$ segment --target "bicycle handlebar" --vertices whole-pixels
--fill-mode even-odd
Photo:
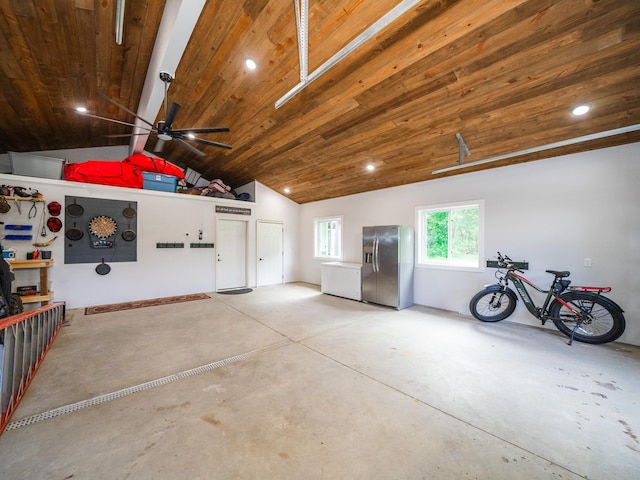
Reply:
[[[506,255],[502,255],[498,250],[497,254],[498,262],[498,267],[501,268],[506,268],[511,269],[517,271],[521,273],[524,273],[524,271],[519,269],[515,267],[513,260],[509,259],[511,258]]]

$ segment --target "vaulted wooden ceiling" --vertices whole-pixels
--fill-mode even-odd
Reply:
[[[277,110],[273,104],[298,84],[300,72],[294,0],[207,0],[169,88],[169,99],[184,105],[174,123],[175,128],[229,126],[230,133],[209,134],[202,137],[234,146],[231,151],[197,144],[207,155],[201,157],[169,141],[159,155],[182,167],[191,167],[207,178],[221,178],[234,187],[256,180],[281,193],[288,186],[290,199],[303,203],[558,155],[640,140],[640,133],[633,131],[443,173],[433,171],[459,164],[458,132],[471,152],[465,163],[640,123],[640,2],[625,0],[424,0],[387,26]],[[175,0],[126,1],[123,45],[114,42],[115,0],[0,0],[0,112],[0,153],[128,144],[129,138],[109,138],[104,135],[132,133],[131,127],[78,115],[73,108],[85,104],[93,114],[132,123],[134,117],[100,97],[102,93],[136,113],[165,4]],[[309,0],[309,73],[397,5],[401,0]],[[571,115],[571,108],[586,102],[592,110],[581,118]],[[243,65],[246,57],[254,58],[259,67],[253,72]],[[144,149],[153,152],[156,138],[150,137]],[[372,173],[365,168],[369,163],[377,167]]]

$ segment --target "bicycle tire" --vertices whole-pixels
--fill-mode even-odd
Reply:
[[[583,321],[577,322],[576,315],[568,309],[557,299],[553,301],[549,308],[549,312],[557,329],[567,336],[581,342],[591,344],[600,344],[614,341],[623,334],[626,324],[622,311],[610,300],[600,295],[590,292],[569,291],[564,293],[559,297],[564,301],[589,312],[589,317]]]
[[[503,289],[498,285],[492,285],[474,295],[470,302],[469,307],[472,315],[477,319],[484,322],[495,322],[503,320],[511,315],[516,308],[517,296],[510,288]]]
[[[10,315],[14,315],[20,313],[22,313],[24,310],[22,299],[18,294],[12,293],[10,299]]]

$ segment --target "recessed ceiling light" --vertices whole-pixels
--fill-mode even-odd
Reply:
[[[368,164],[366,167],[367,171],[373,171],[375,170],[375,166],[372,164]]]
[[[195,137],[195,135],[191,133],[187,133],[187,137],[191,139],[194,139]]]
[[[572,111],[573,115],[579,116],[582,115],[586,114],[590,109],[589,105],[582,105],[575,107]]]
[[[257,64],[253,59],[249,58],[245,60],[245,64],[250,70],[254,70],[257,68]]]
[[[287,194],[290,193],[290,188],[286,187],[285,187],[283,191]]]
[[[78,112],[83,113],[87,111],[88,110],[84,107],[77,107],[76,110]]]

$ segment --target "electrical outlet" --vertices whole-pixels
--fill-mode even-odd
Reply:
[[[591,267],[592,265],[592,259],[590,258],[585,258],[584,261],[584,267]]]

